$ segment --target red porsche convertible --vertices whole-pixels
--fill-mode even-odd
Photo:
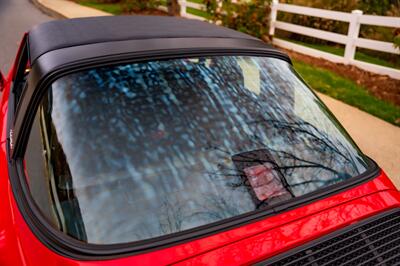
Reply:
[[[35,27],[25,35],[13,66],[7,77],[1,77],[0,128],[0,265],[55,265],[60,266],[131,265],[400,265],[400,193],[374,161],[363,154],[325,106],[296,73],[287,55],[250,36],[203,22],[171,17],[124,16],[51,21]]]

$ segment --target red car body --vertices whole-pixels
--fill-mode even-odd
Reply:
[[[7,165],[7,135],[7,114],[9,110],[9,96],[12,82],[16,74],[16,69],[21,52],[18,53],[17,59],[6,78],[2,90],[0,109],[1,142],[0,156],[0,265],[62,265],[66,266],[113,265],[165,265],[169,264],[186,265],[247,265],[256,263],[301,246],[306,243],[388,210],[400,208],[400,193],[382,170],[376,177],[368,181],[340,192],[331,194],[310,203],[306,203],[295,208],[278,210],[275,215],[218,233],[202,237],[160,249],[151,250],[137,254],[118,257],[92,260],[88,259],[82,260],[66,257],[50,249],[34,234],[22,215],[15,198],[10,180],[10,175]]]

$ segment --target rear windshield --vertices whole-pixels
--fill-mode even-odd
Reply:
[[[40,103],[31,131],[24,162],[26,178],[32,196],[44,215],[54,227],[79,240],[95,244],[110,244],[137,241],[163,236],[214,223],[275,205],[359,175],[366,170],[366,160],[322,104],[299,78],[287,62],[273,58],[238,56],[218,56],[145,62],[102,67],[64,76],[52,84]]]

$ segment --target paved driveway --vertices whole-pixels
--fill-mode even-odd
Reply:
[[[28,31],[34,25],[50,20],[51,18],[40,11],[28,0],[0,0],[0,69],[5,76],[13,61],[17,51],[19,43],[22,37],[24,32]]]

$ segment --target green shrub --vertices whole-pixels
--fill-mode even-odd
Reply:
[[[146,10],[155,9],[160,5],[162,4],[162,1],[160,0],[121,0],[121,4],[122,4],[126,12],[138,12]]]
[[[268,34],[270,7],[271,0],[239,0],[235,1],[229,0],[203,0],[207,8],[207,12],[211,15],[209,20],[230,28],[255,36],[269,42]]]
[[[121,0],[97,0],[93,2],[95,2],[101,4],[110,4],[119,3],[123,1]]]
[[[394,36],[393,40],[394,46],[400,49],[400,28],[399,28],[395,30],[393,36]]]
[[[167,10],[168,8],[168,14],[172,16],[179,16],[180,14],[180,6],[178,0],[166,0]]]

